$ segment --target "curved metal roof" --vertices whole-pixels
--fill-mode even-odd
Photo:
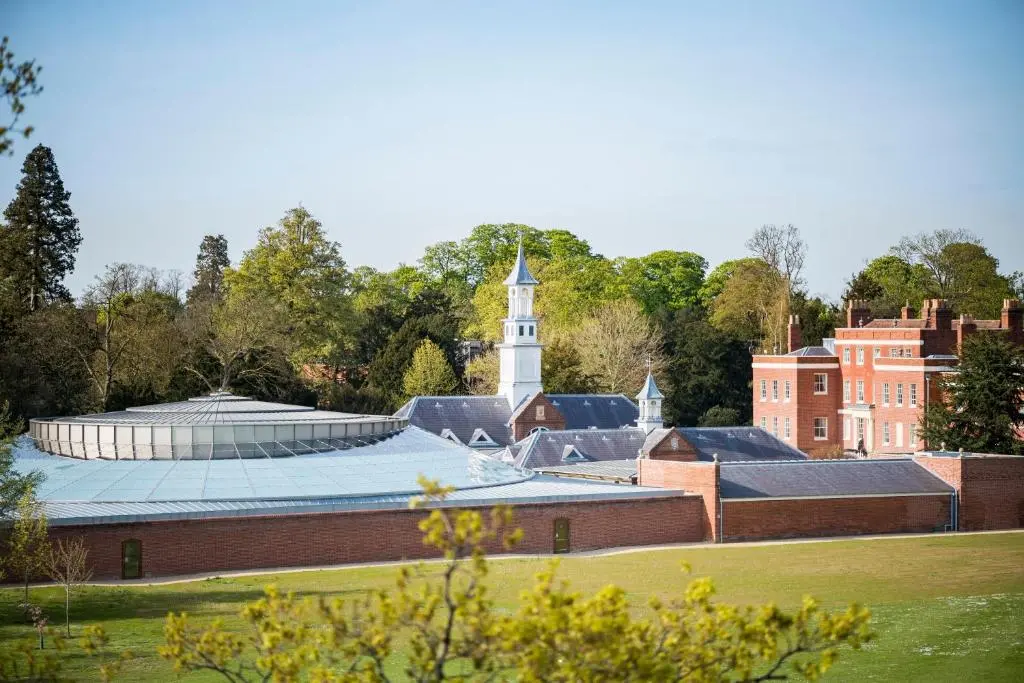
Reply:
[[[310,422],[335,422],[381,418],[375,416],[318,410],[310,407],[260,401],[225,393],[220,393],[202,397],[192,398],[185,401],[129,408],[122,411],[84,415],[56,419],[63,423],[127,425],[132,424],[152,424],[195,425]]]

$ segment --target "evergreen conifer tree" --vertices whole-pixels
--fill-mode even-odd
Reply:
[[[82,240],[78,225],[68,202],[70,194],[65,188],[52,152],[48,147],[39,144],[27,156],[22,168],[23,176],[18,186],[16,195],[3,213],[8,225],[0,226],[0,271],[22,310],[32,312],[49,302],[70,300],[71,296],[62,280],[74,270],[76,253]]]
[[[1012,454],[1023,452],[1024,445],[1016,436],[1024,427],[1024,349],[997,333],[983,333],[969,336],[963,344],[958,372],[942,383],[942,392],[947,400],[933,402],[927,406],[921,434],[929,449],[964,450],[970,452]]]
[[[224,269],[231,265],[228,253],[228,242],[222,233],[218,235],[206,235],[202,240],[196,260],[196,265],[193,273],[194,283],[187,293],[187,302],[191,303],[201,300],[214,300],[219,298],[222,288]]]

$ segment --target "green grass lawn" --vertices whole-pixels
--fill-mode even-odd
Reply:
[[[709,546],[633,552],[603,556],[569,556],[562,558],[560,574],[570,579],[575,590],[590,593],[612,582],[626,589],[638,607],[653,593],[666,598],[681,591],[689,578],[678,569],[684,560],[693,567],[692,576],[713,576],[721,600],[737,603],[775,602],[792,608],[808,593],[837,608],[855,600],[872,608],[877,640],[860,653],[845,652],[828,680],[970,680],[1003,681],[1020,680],[1024,665],[1024,532],[745,546]],[[153,587],[88,587],[75,599],[72,616],[78,623],[103,623],[116,647],[130,647],[138,657],[127,668],[121,680],[174,680],[178,677],[155,653],[167,611],[185,611],[205,619],[234,619],[241,603],[258,597],[268,582],[305,595],[355,593],[392,584],[395,567],[376,567],[215,579]],[[492,593],[501,607],[511,607],[546,559],[501,559],[492,564]],[[0,589],[0,640],[26,635],[30,629],[20,623],[20,590]],[[44,605],[53,622],[62,622],[63,594],[56,588],[34,588],[31,600]],[[94,664],[83,657],[72,661],[69,669],[84,678],[92,676]],[[197,675],[188,680],[212,680]]]

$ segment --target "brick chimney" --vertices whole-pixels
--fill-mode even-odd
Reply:
[[[909,304],[908,301],[905,306],[901,308],[901,320],[910,320],[915,318],[916,312]]]
[[[1000,324],[1000,328],[1011,330],[1020,331],[1024,330],[1024,308],[1019,300],[1015,299],[1004,299],[1001,313]]]
[[[967,314],[961,314],[957,331],[957,347],[961,349],[965,338],[977,330],[977,326],[972,316]]]
[[[926,302],[928,304],[927,327],[940,330],[950,330],[952,326],[952,310],[945,299],[931,299]]]
[[[870,322],[872,318],[870,308],[866,300],[849,300],[847,307],[847,328],[854,328],[859,327]]]
[[[802,342],[800,324],[800,320],[798,315],[790,315],[787,332],[787,342],[788,352],[792,352],[802,347]]]

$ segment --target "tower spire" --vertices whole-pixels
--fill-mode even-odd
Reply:
[[[499,347],[500,371],[498,393],[505,396],[511,407],[515,408],[527,397],[543,391],[541,376],[541,345],[538,341],[538,322],[533,313],[534,289],[538,282],[528,270],[525,257],[522,232],[520,231],[516,261],[509,276],[504,282],[508,289],[508,315],[504,321],[504,341]]]

